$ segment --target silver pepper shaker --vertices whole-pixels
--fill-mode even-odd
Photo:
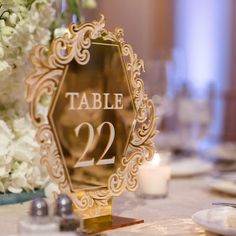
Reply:
[[[48,206],[46,201],[42,198],[37,198],[31,202],[30,215],[23,219],[19,222],[18,229],[19,233],[46,233],[59,232],[59,225],[54,218],[51,218],[48,214]]]
[[[73,208],[72,206],[73,204],[71,200],[67,195],[63,194],[59,194],[56,203],[55,214],[58,219],[60,227],[60,231],[75,231],[79,232],[80,228],[80,220],[73,212]]]

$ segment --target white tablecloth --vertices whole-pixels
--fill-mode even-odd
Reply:
[[[204,177],[194,177],[196,178],[184,179],[175,179],[171,181],[169,195],[166,199],[154,199],[150,200],[138,198],[135,193],[125,193],[121,196],[113,200],[113,211],[115,215],[144,219],[145,223],[107,232],[107,234],[112,236],[121,235],[135,235],[182,236],[206,235],[203,229],[193,223],[191,219],[192,214],[200,210],[212,207],[212,202],[221,201],[234,202],[235,198],[225,195],[213,192],[209,190],[204,181]],[[1,236],[17,232],[17,223],[20,218],[27,214],[29,203],[8,206],[0,206],[0,222]]]

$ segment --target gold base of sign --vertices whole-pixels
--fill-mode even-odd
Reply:
[[[96,217],[96,218],[85,219],[83,222],[83,232],[87,234],[91,234],[98,233],[109,230],[113,230],[116,229],[133,225],[137,224],[144,223],[144,220],[135,219],[131,218],[124,217],[111,215],[107,215],[109,216]]]
[[[103,205],[98,205],[88,208],[87,210],[81,211],[74,205],[74,212],[78,214],[82,219],[86,220],[92,218],[90,219],[101,217],[112,215],[112,199],[111,197],[108,201],[107,199],[107,204]],[[81,197],[79,193],[72,193],[74,194],[70,196],[73,198],[74,197],[80,199],[78,198],[82,198]]]

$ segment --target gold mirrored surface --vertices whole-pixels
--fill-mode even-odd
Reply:
[[[53,99],[53,103],[49,113],[49,121],[54,131],[57,146],[63,160],[65,170],[69,180],[71,191],[99,189],[107,186],[108,179],[113,172],[121,165],[120,161],[125,154],[132,130],[135,119],[135,111],[129,83],[119,45],[98,39],[100,40],[93,41],[89,49],[90,59],[86,65],[80,65],[74,60],[67,65],[57,91]]]

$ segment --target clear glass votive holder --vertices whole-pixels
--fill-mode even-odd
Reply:
[[[141,165],[139,171],[138,176],[139,186],[137,191],[137,195],[142,198],[165,198],[168,196],[169,188],[169,183],[171,175],[171,167],[169,162],[170,154],[169,152],[156,152],[153,157],[152,161],[148,161]]]

